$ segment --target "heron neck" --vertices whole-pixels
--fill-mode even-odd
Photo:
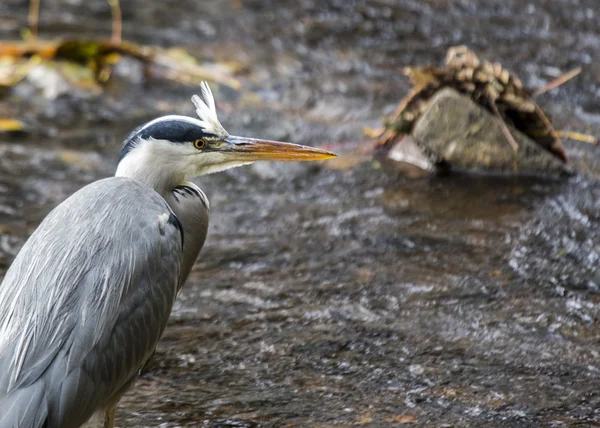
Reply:
[[[169,196],[177,185],[184,180],[185,176],[183,173],[173,172],[178,170],[177,166],[168,160],[169,158],[158,153],[155,144],[142,143],[123,158],[118,164],[115,176],[126,177],[137,181],[151,188],[165,198]]]
[[[151,154],[143,151],[130,158],[132,154],[128,154],[119,164],[115,175],[133,179],[151,188],[161,195],[169,205],[183,226],[184,231],[183,258],[181,268],[181,276],[180,287],[184,284],[195,262],[202,247],[207,233],[208,221],[208,201],[202,191],[194,183],[185,182],[183,176],[175,177],[167,165],[156,165],[156,159],[151,159],[145,158]]]
[[[209,209],[208,200],[200,188],[191,182],[183,182],[164,198],[180,221],[184,230],[184,240],[183,257],[181,269],[181,279],[180,286],[182,286],[187,278],[197,258],[206,238],[209,220]]]

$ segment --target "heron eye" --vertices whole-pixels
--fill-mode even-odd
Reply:
[[[207,143],[205,139],[203,138],[199,138],[201,139],[197,139],[194,141],[194,145],[196,149],[201,150],[205,148]]]

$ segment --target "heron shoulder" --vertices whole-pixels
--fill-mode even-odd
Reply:
[[[94,210],[94,212],[104,212],[105,216],[110,217],[112,211],[117,211],[119,216],[134,216],[138,220],[147,219],[151,221],[155,218],[161,232],[166,224],[174,226],[178,231],[183,246],[184,231],[180,221],[165,199],[153,189],[135,180],[125,177],[109,177],[90,184],[81,189],[63,203],[74,205],[82,205]],[[114,225],[107,222],[106,227]]]

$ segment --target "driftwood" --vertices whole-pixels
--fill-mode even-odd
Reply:
[[[88,40],[71,39],[46,41],[42,40],[18,41],[0,41],[0,60],[11,59],[15,67],[22,66],[31,58],[37,58],[41,61],[65,61],[91,68],[94,72],[98,81],[105,81],[110,74],[110,67],[120,60],[121,55],[136,59],[148,67],[153,66],[163,70],[164,76],[169,79],[188,84],[197,84],[201,81],[206,80],[240,89],[240,83],[233,77],[207,69],[198,64],[193,57],[188,54],[182,54],[182,50],[168,50],[153,46],[148,46],[127,42],[108,40]]]

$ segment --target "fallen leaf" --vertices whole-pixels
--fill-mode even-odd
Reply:
[[[25,126],[24,123],[18,120],[14,119],[0,119],[0,132],[12,132],[23,131]]]
[[[362,128],[363,134],[367,137],[372,138],[376,138],[380,136],[384,131],[385,133],[385,129],[381,127],[377,128],[371,127],[364,127]]]
[[[89,92],[93,94],[99,94],[103,91],[101,87],[98,83],[94,71],[88,67],[72,62],[61,61],[56,63],[57,67],[57,72],[59,72],[62,77],[72,85]]]
[[[355,422],[355,425],[360,425],[369,423],[373,422],[373,421],[372,417],[368,416],[363,416]]]
[[[17,58],[2,56],[0,56],[0,87],[4,87],[8,88],[16,86],[20,81],[24,79],[33,67],[39,62],[39,58],[35,56],[29,59]]]
[[[399,415],[388,418],[386,418],[385,421],[391,423],[402,423],[400,424],[416,423],[417,421],[414,417],[407,415]]]

